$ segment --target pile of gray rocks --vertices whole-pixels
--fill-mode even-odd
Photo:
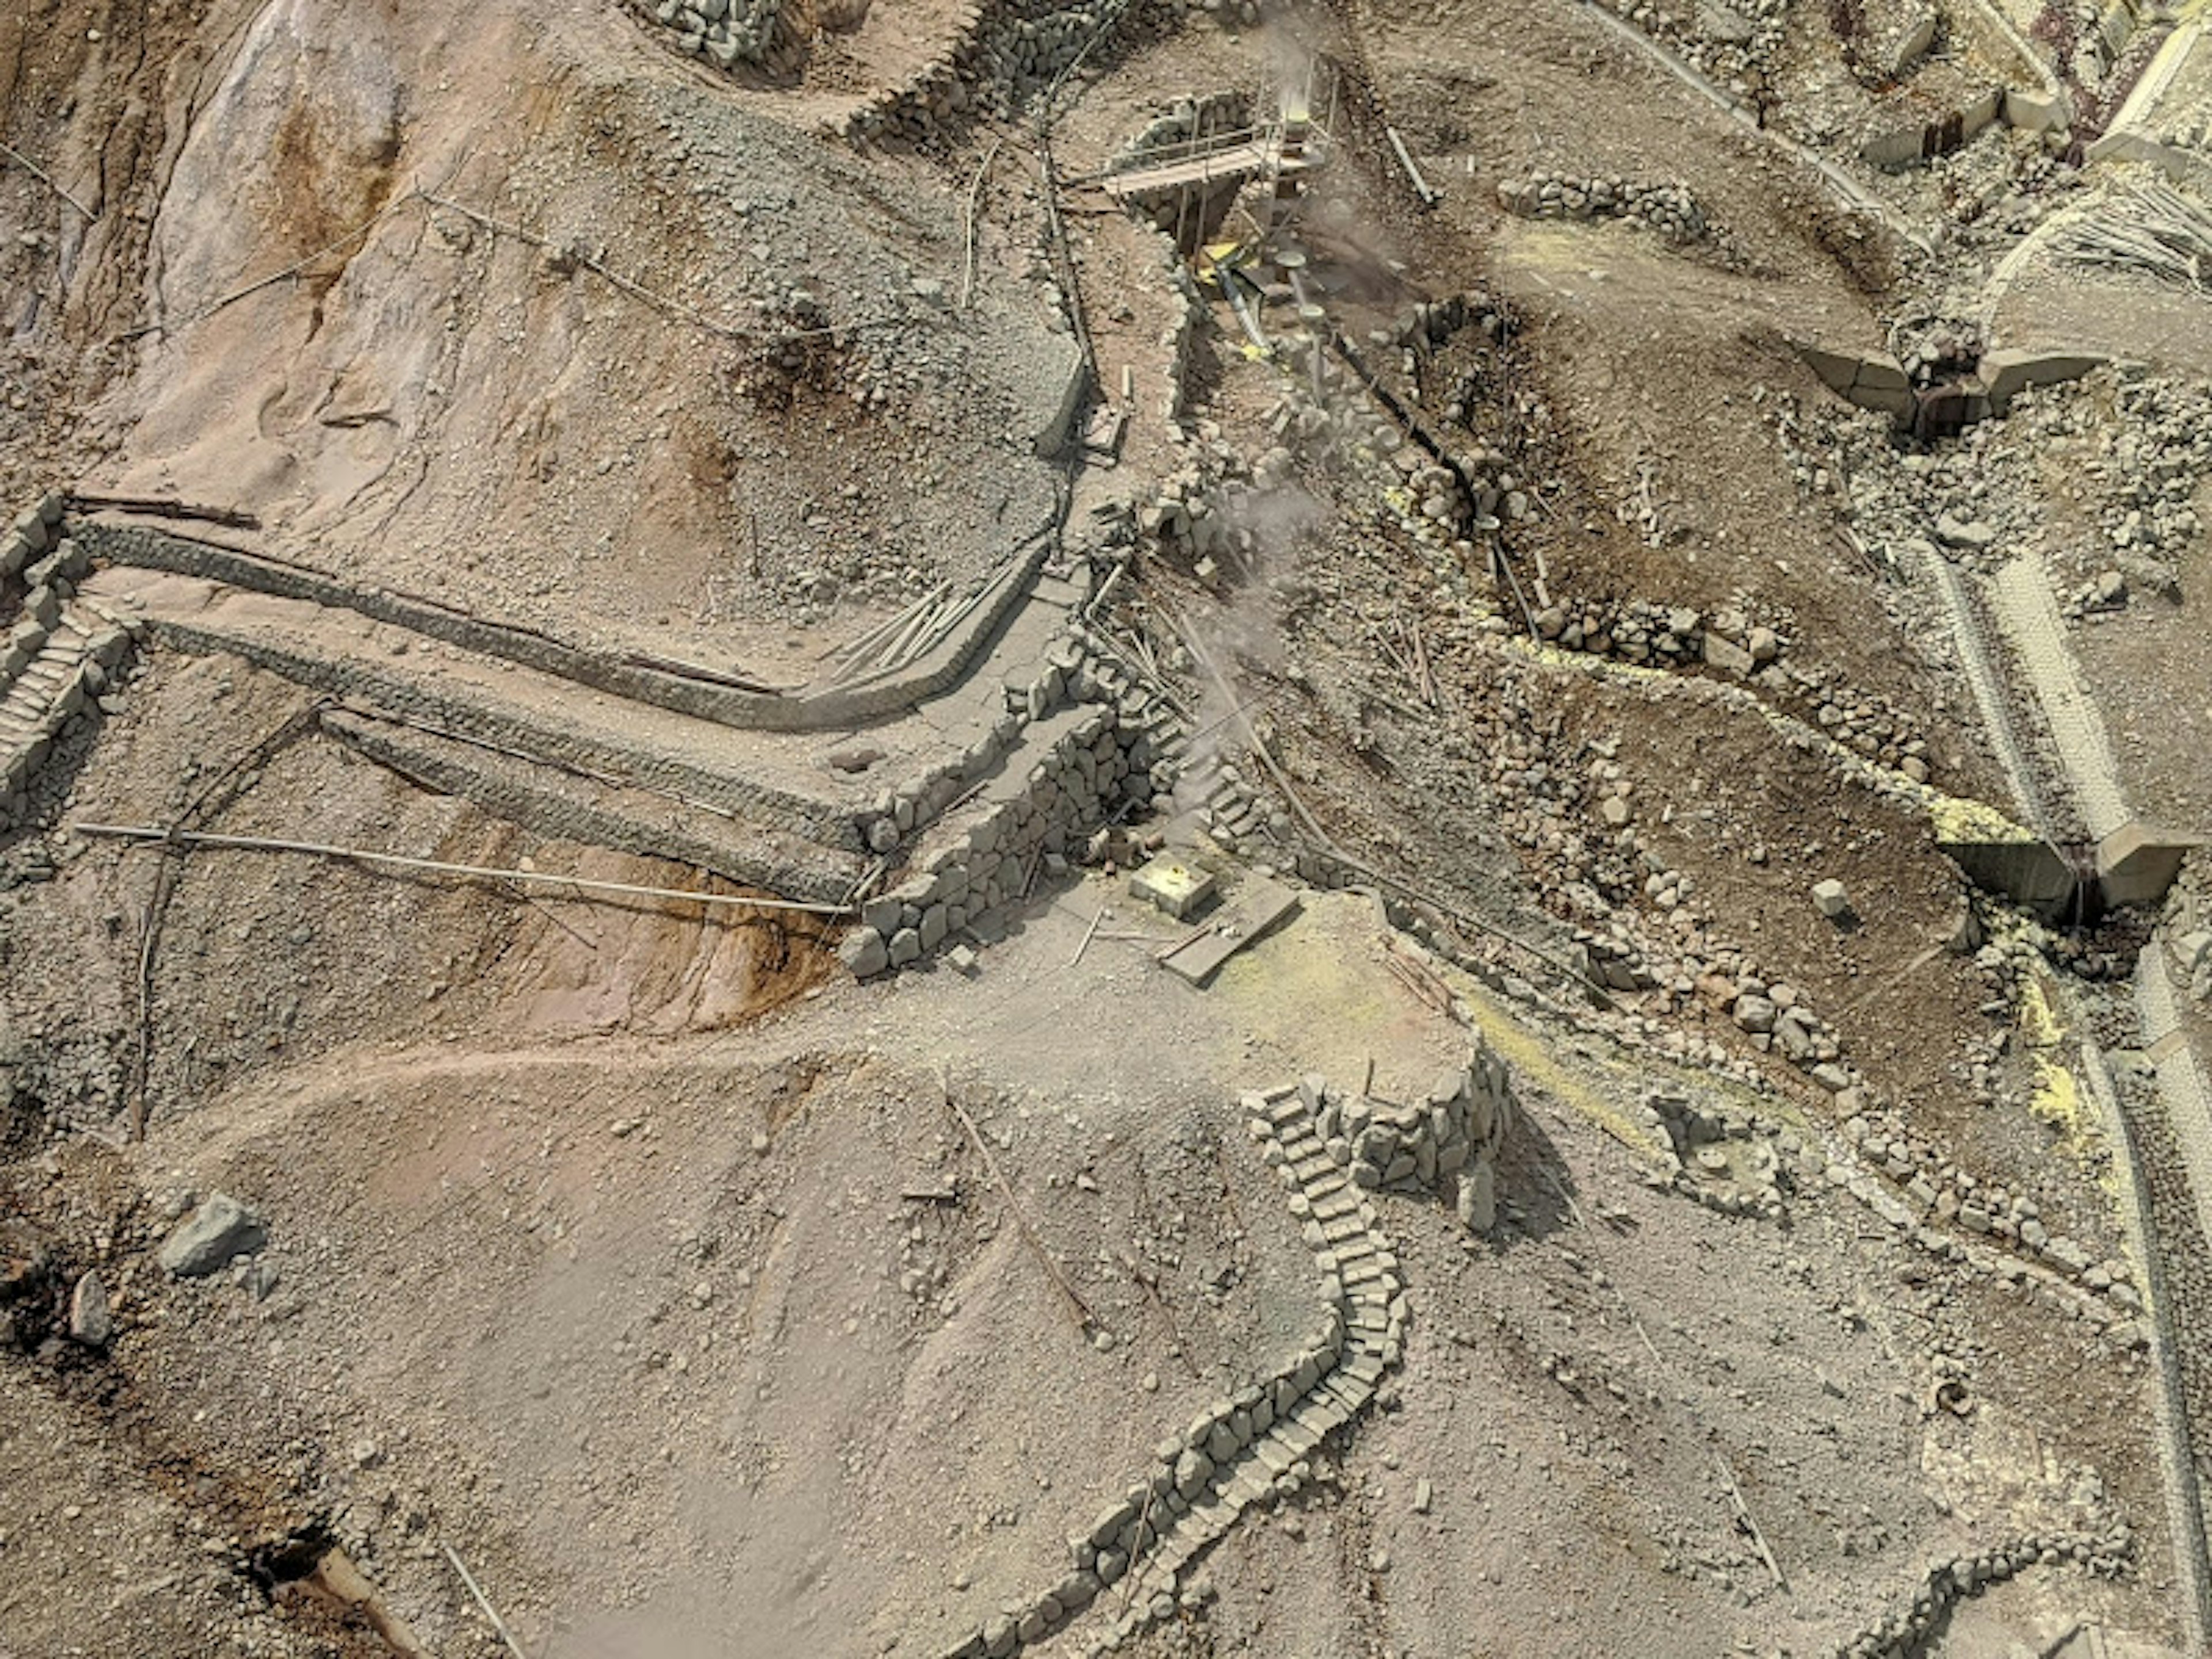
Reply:
[[[802,64],[812,31],[812,18],[805,7],[789,7],[785,0],[629,0],[634,9],[674,33],[678,49],[704,57],[726,70],[744,64],[778,76],[794,75]]]
[[[2134,586],[2179,597],[2179,563],[2205,532],[2195,497],[2198,483],[2212,468],[2212,392],[2124,368],[2104,368],[2069,385],[2039,387],[2019,393],[2004,419],[1978,422],[1924,451],[1899,453],[1886,417],[1824,406],[1807,424],[1815,447],[1825,447],[1832,464],[1806,455],[1808,475],[1844,493],[1847,515],[1859,540],[1879,553],[1917,555],[1988,574],[2025,550],[2039,548],[2057,568],[2073,572],[2072,607],[2078,616],[2115,608]],[[2053,461],[2062,461],[2069,498],[2054,500],[2049,481]]]
[[[2100,1577],[2117,1578],[2127,1571],[2136,1554],[2132,1528],[2120,1522],[2097,1532],[2063,1530],[2027,1534],[1989,1550],[1929,1563],[1911,1601],[1835,1650],[1838,1659],[1899,1659],[1926,1653],[1960,1601],[2004,1583],[2035,1565],[2075,1564]]]
[[[1540,171],[1499,185],[1500,204],[1519,216],[1540,219],[1580,220],[1619,217],[1639,223],[1672,241],[1686,243],[1705,240],[1711,233],[1708,215],[1687,185],[1678,181],[1648,183],[1616,176],[1585,177]]]
[[[1495,1159],[1507,1128],[1517,1111],[1506,1068],[1478,1035],[1468,1064],[1442,1079],[1421,1100],[1401,1103],[1333,1087],[1320,1088],[1310,1079],[1308,1087],[1322,1100],[1317,1121],[1328,1156],[1362,1188],[1417,1194],[1448,1182],[1457,1195],[1462,1218],[1475,1231],[1486,1231],[1495,1220]]]
[[[1674,1188],[1719,1213],[1774,1218],[1782,1213],[1784,1184],[1790,1179],[1782,1154],[1802,1150],[1802,1141],[1778,1121],[1763,1115],[1708,1110],[1673,1091],[1657,1091],[1648,1097],[1641,1110],[1642,1123],[1662,1140]]]

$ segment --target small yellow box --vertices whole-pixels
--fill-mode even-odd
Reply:
[[[1150,902],[1175,920],[1187,920],[1215,896],[1217,889],[1214,876],[1176,859],[1159,856],[1131,874],[1129,890],[1132,896]]]

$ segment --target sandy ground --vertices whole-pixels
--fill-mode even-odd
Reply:
[[[213,790],[222,826],[683,886],[696,872],[542,840],[307,738],[251,759],[305,694],[234,661],[155,653],[92,738],[54,757],[67,806],[0,842],[0,1214],[47,1241],[40,1297],[97,1267],[118,1326],[104,1354],[58,1340],[0,1357],[0,1654],[376,1656],[390,1644],[267,1582],[285,1540],[340,1544],[429,1652],[501,1651],[445,1554],[457,1550],[534,1656],[936,1653],[1066,1571],[1066,1543],[1190,1415],[1275,1359],[1312,1316],[1314,1265],[1241,1123],[1237,1092],[1316,1072],[1409,1096],[1464,1057],[1473,1033],[1407,988],[1375,894],[1321,894],[1199,992],[1152,965],[1176,931],[1098,870],[1051,884],[972,980],[945,968],[856,987],[817,931],[236,855],[186,860],[150,965],[137,950],[153,858],[70,837],[70,817],[164,820]],[[257,514],[243,540],[359,580],[734,666],[795,663],[930,583],[980,576],[1050,511],[1054,478],[1033,441],[1067,383],[1025,135],[979,128],[949,161],[849,153],[810,124],[927,57],[951,10],[884,6],[781,90],[718,80],[612,6],[434,17],[379,4],[36,9],[5,54],[9,137],[95,197],[88,226],[18,170],[0,171],[13,331],[3,480],[179,495]],[[1293,1505],[1244,1521],[1201,1565],[1207,1593],[1133,1646],[1152,1656],[1823,1652],[1908,1603],[1928,1564],[2035,1529],[2133,1528],[2125,1577],[2039,1567],[1966,1607],[1942,1652],[2053,1651],[2075,1624],[2155,1644],[2178,1632],[2148,1358],[2126,1326],[1889,1226],[1820,1173],[1843,1143],[1827,1097],[1694,1000],[1629,999],[1615,1018],[1454,981],[1522,1093],[1496,1237],[1473,1238],[1443,1203],[1383,1200],[1413,1304],[1405,1364]],[[1311,204],[1348,274],[1342,322],[1363,340],[1413,297],[1495,295],[1511,337],[1460,348],[1488,394],[1463,434],[1504,443],[1548,504],[1516,542],[1563,597],[1753,606],[1790,618],[1794,651],[1934,723],[1947,787],[1992,791],[1980,744],[1793,465],[1754,389],[1812,395],[1790,339],[1881,340],[1887,250],[1843,239],[1817,191],[1611,46],[1583,14],[1469,4],[1242,30],[1195,21],[1104,65],[1066,121],[1061,166],[1094,168],[1174,96],[1267,84],[1301,39],[1358,63],[1448,195],[1425,215],[1372,145],[1349,144]],[[1442,569],[1382,512],[1372,456],[1304,481],[1237,585],[1149,562],[1143,600],[1209,639],[1333,837],[1486,922],[1563,950],[1584,890],[1646,931],[1650,860],[1698,884],[1717,936],[1804,989],[1870,1080],[1958,1167],[2028,1193],[2103,1256],[2121,1237],[2094,1128],[2038,1120],[2016,1084],[1985,1098],[1970,1064],[2020,1018],[1943,940],[1965,893],[1923,818],[1776,738],[1759,714],[1529,665],[1484,631],[1487,577]],[[1081,497],[1138,500],[1205,450],[1166,420],[1175,316],[1160,239],[1083,198],[1069,213],[1108,395],[1131,416],[1121,458]],[[1801,1155],[1781,1220],[1726,1218],[1666,1188],[1637,1109],[1655,1087],[1771,1118]],[[1536,164],[1681,178],[1729,233],[1724,249],[1675,250],[1632,228],[1509,220],[1495,187]],[[2083,666],[2108,708],[2163,706],[2203,667],[2186,606],[2082,631]],[[1283,391],[1214,306],[1194,349],[1192,412],[1253,461]],[[190,1196],[222,1189],[269,1219],[258,1269],[179,1285],[151,1255]],[[2129,782],[2178,811],[2201,794],[2189,720],[2117,722]],[[1790,51],[1838,131],[1864,107],[1812,8],[1795,9]],[[1633,850],[1566,815],[1601,756],[1634,789]],[[1404,617],[1433,630],[1437,695],[1411,690],[1379,643]],[[1828,929],[1806,891],[1837,875],[1863,900],[1863,927]],[[1721,1042],[1742,1074],[1674,1066],[1668,1033]],[[143,1052],[152,1110],[143,1144],[118,1133]],[[979,204],[975,307],[963,311],[970,190]],[[1650,479],[1656,544],[1622,515]]]

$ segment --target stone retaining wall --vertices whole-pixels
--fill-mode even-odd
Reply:
[[[1064,5],[1051,0],[964,0],[957,27],[947,50],[902,85],[882,90],[848,118],[845,131],[853,139],[917,145],[945,140],[953,130],[980,116],[1011,117],[1031,94],[1047,86],[1069,64],[1104,22],[1127,11],[1127,0],[1089,0],[1088,3]]]
[[[860,978],[913,964],[1024,897],[1046,856],[1064,857],[1124,805],[1150,798],[1152,738],[1142,727],[1123,728],[1116,707],[1097,703],[1064,708],[1030,723],[984,786],[974,811],[944,822],[904,882],[863,905],[861,924],[848,937],[840,953]]]
[[[430,601],[378,589],[356,588],[306,567],[136,526],[88,523],[76,528],[76,538],[93,556],[131,566],[178,572],[253,591],[351,611],[477,653],[510,661],[625,698],[738,728],[781,732],[832,730],[858,726],[940,694],[958,681],[1028,589],[1053,545],[1050,535],[1036,536],[1017,553],[1006,574],[957,631],[921,658],[884,678],[800,696],[757,693],[637,666],[605,652],[570,645],[529,629],[476,618]]]
[[[794,76],[803,65],[817,24],[816,8],[805,0],[628,0],[632,12],[672,32],[678,49],[703,57],[726,70],[744,64],[777,76]]]
[[[845,810],[635,746],[617,746],[544,721],[526,720],[487,703],[450,696],[416,680],[361,661],[333,659],[256,637],[247,637],[180,620],[163,617],[151,623],[157,640],[198,654],[232,654],[289,679],[343,696],[358,696],[372,705],[441,729],[458,731],[552,762],[634,780],[639,786],[720,807],[740,817],[837,851],[858,853],[863,848],[857,820]]]
[[[89,562],[78,542],[62,534],[61,498],[49,495],[40,506],[18,517],[0,549],[0,573],[22,578],[25,588],[23,613],[0,650],[0,829],[27,817],[36,775],[58,741],[110,686],[112,673],[129,653],[131,638],[123,627],[76,601],[76,585]]]
[[[330,710],[320,718],[323,730],[366,757],[407,778],[474,803],[487,811],[541,835],[689,865],[743,885],[809,902],[835,904],[842,901],[860,873],[812,847],[696,811],[674,808],[662,796],[642,796],[570,779],[550,768],[346,710]]]
[[[1124,1608],[1088,1650],[1097,1655],[1118,1647],[1143,1628],[1170,1618],[1188,1601],[1187,1571],[1250,1509],[1266,1507],[1308,1482],[1311,1455],[1367,1408],[1387,1372],[1399,1364],[1408,1311],[1396,1257],[1369,1202],[1330,1157],[1318,1130],[1328,1086],[1312,1076],[1299,1085],[1243,1097],[1250,1136],[1289,1193],[1289,1206],[1322,1274],[1322,1309],[1312,1336],[1235,1395],[1221,1398],[1158,1447],[1152,1465],[1073,1542],[1072,1571],[1048,1592],[1003,1611],[945,1655],[945,1659],[1004,1659],[1060,1632],[1110,1589]]]
[[[1478,1038],[1475,1056],[1467,1067],[1442,1079],[1423,1100],[1403,1103],[1331,1090],[1324,1098],[1318,1117],[1318,1129],[1328,1155],[1359,1188],[1412,1194],[1429,1191],[1443,1181],[1465,1192],[1463,1216],[1476,1231],[1487,1231],[1495,1219],[1494,1160],[1507,1127],[1516,1111],[1504,1064]]]
[[[979,718],[954,736],[953,757],[884,797],[865,830],[873,849],[887,854],[934,824],[918,842],[906,879],[863,906],[862,921],[843,945],[843,959],[860,978],[920,963],[965,932],[975,937],[1027,893],[1039,870],[1057,876],[1108,821],[1142,811],[1174,787],[1181,772],[1185,723],[1180,714],[1122,665],[1080,607],[1036,662],[1002,681],[1003,708],[994,720]],[[957,819],[938,820],[970,799],[975,804]]]

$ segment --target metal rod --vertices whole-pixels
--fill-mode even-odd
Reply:
[[[20,151],[3,143],[0,143],[0,152],[29,171],[88,221],[94,220],[98,216],[60,184],[43,167]]]
[[[526,1654],[453,1547],[446,1544],[444,1552],[475,1600],[515,1659],[527,1659]]]
[[[447,862],[402,854],[277,838],[214,834],[155,827],[79,823],[70,828],[80,836],[204,849],[283,852],[437,873],[560,886],[608,893],[744,908],[799,912],[830,916],[850,915],[849,907],[694,891],[610,881],[543,872]]]

